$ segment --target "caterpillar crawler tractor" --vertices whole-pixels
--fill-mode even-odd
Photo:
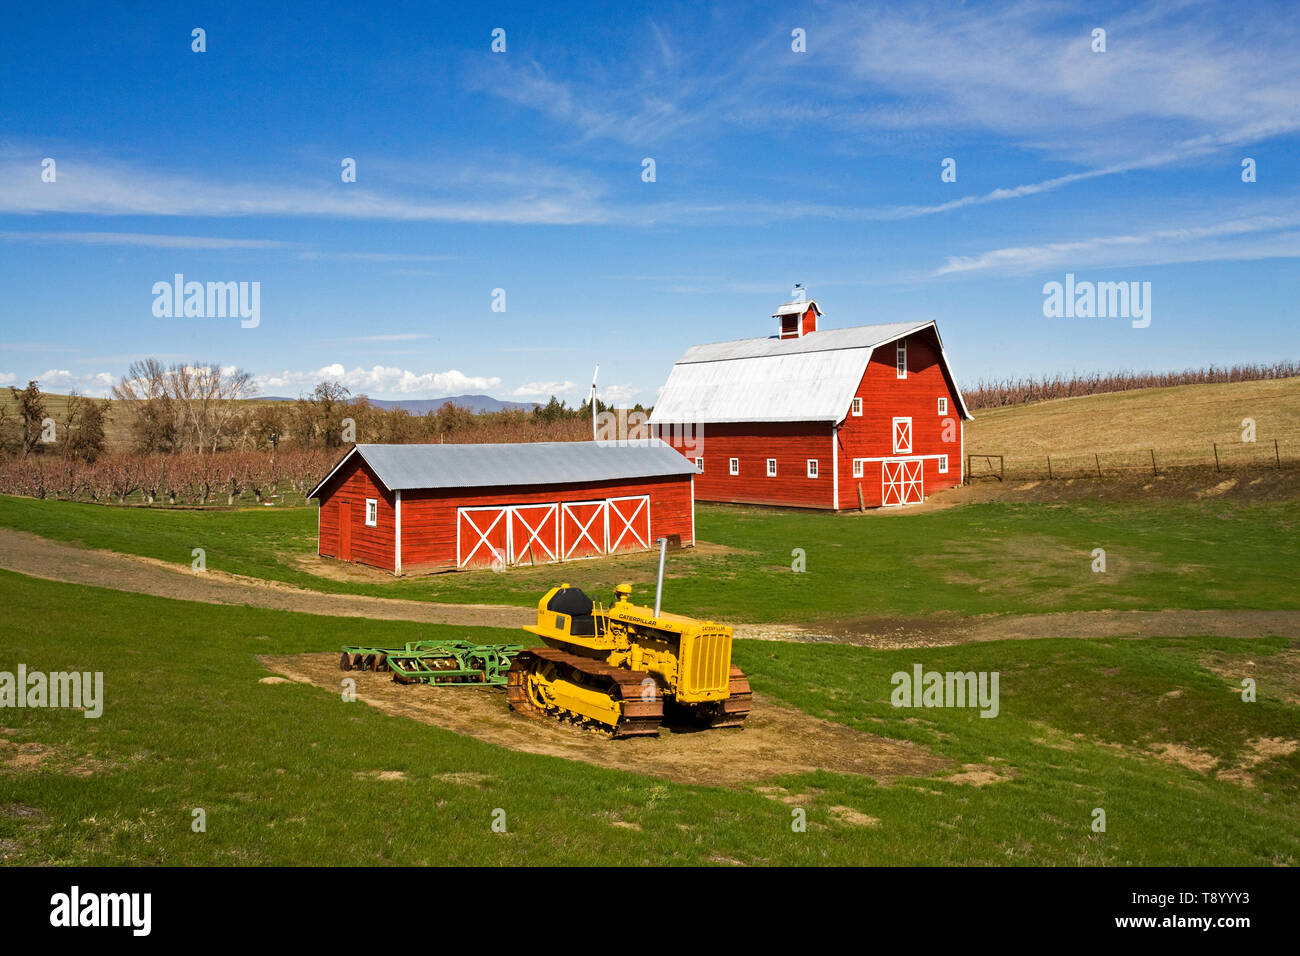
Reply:
[[[548,647],[523,649],[516,654],[507,674],[507,692],[511,709],[532,716],[565,720],[612,732],[613,737],[657,735],[667,707],[670,716],[708,727],[739,727],[750,711],[751,687],[740,669],[731,665],[732,630],[729,626],[660,612],[666,542],[661,539],[658,589],[654,609],[630,602],[631,585],[617,585],[615,602],[608,608],[598,605],[582,591],[565,583],[547,592],[539,602],[537,624],[523,628],[541,637]]]

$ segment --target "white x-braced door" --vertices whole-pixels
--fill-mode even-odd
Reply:
[[[607,501],[565,502],[561,504],[561,549],[563,559],[599,555],[607,552]]]
[[[457,508],[457,566],[461,568],[500,566],[508,562],[510,509],[508,506],[468,507]]]
[[[919,460],[901,460],[882,462],[882,505],[887,506],[922,502],[924,497],[923,488],[923,461]]]
[[[910,454],[912,450],[912,419],[895,417],[893,421],[893,453],[898,454]]]
[[[510,564],[531,563],[555,561],[559,555],[559,526],[558,503],[519,505],[510,507]]]
[[[648,495],[607,498],[608,551],[645,549],[650,547],[650,504]]]

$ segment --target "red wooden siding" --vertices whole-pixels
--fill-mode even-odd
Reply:
[[[862,400],[862,416],[853,416],[851,405],[843,410],[844,419],[834,436],[839,473],[838,508],[853,509],[859,507],[858,486],[866,507],[883,505],[882,461],[864,461],[862,477],[853,476],[853,458],[920,460],[924,496],[961,483],[963,425],[956,393],[943,371],[936,334],[929,329],[907,337],[907,378],[897,378],[896,342],[876,348],[855,394]],[[696,475],[696,497],[702,501],[766,504],[829,509],[835,507],[831,424],[825,422],[703,424],[691,445],[676,429],[665,429],[658,435],[689,459],[704,458],[704,472]],[[911,452],[894,452],[893,437],[894,418],[911,418]],[[806,461],[812,457],[819,461],[819,478],[808,479]],[[740,475],[729,474],[729,458],[740,460]],[[768,458],[777,459],[776,477],[767,476]],[[937,455],[948,455],[947,472],[941,475]],[[938,399],[947,398],[947,413],[938,414]],[[952,440],[943,441],[946,424]],[[908,465],[908,478],[916,466]]]
[[[542,530],[548,545],[554,547],[555,522],[562,518],[565,548],[573,558],[595,554],[588,539],[579,537],[578,529],[588,521],[595,506],[575,503],[645,495],[649,495],[649,531],[651,544],[657,537],[679,535],[683,546],[694,545],[690,475],[622,481],[561,484],[527,488],[511,487],[407,490],[402,495],[402,565],[404,571],[455,567],[457,563],[457,515],[460,508],[561,503],[558,511],[570,513],[547,518]],[[517,558],[529,560],[522,544],[532,532],[524,532],[519,523],[513,527]],[[604,547],[605,521],[598,519],[589,526],[589,535]],[[525,509],[522,514],[528,524],[537,529],[542,509]],[[620,544],[621,551],[642,547],[627,533]],[[624,528],[621,521],[611,516],[610,525],[615,539]],[[547,560],[543,548],[533,545],[533,559],[540,562]],[[503,516],[500,539],[495,546],[505,549]],[[630,516],[633,507],[619,501],[623,511]]]
[[[808,308],[801,314],[796,313],[782,316],[779,325],[779,338],[794,338],[817,331],[817,313],[814,305],[809,304]]]
[[[694,545],[691,476],[683,475],[641,479],[539,486],[409,490],[401,493],[402,570],[430,570],[458,567],[458,530],[469,566],[488,567],[496,560],[545,562],[567,550],[574,557],[592,555],[605,548],[606,521],[604,509],[608,507],[611,551],[642,549],[659,537],[678,537],[684,547]],[[359,456],[352,458],[321,493],[319,554],[395,571],[396,495],[382,490],[367,464]],[[350,508],[351,555],[341,553],[340,518]],[[378,527],[365,527],[365,499],[378,499]],[[578,531],[598,509],[600,513],[583,537]]]
[[[704,472],[695,476],[695,493],[698,500],[738,503],[778,504],[804,507],[833,508],[832,449],[832,427],[827,423],[732,423],[700,425],[695,445],[684,444],[680,430],[665,429],[661,437],[690,459],[704,458]],[[818,479],[807,478],[807,459],[818,459]],[[729,474],[729,459],[733,457],[739,458],[740,474],[735,476]],[[767,458],[776,458],[777,476],[768,478]]]
[[[853,477],[853,458],[921,459],[925,495],[960,484],[962,463],[962,421],[956,396],[943,371],[936,338],[930,329],[907,337],[907,378],[897,378],[895,342],[875,350],[856,395],[862,399],[862,416],[852,416],[850,408],[839,430],[840,508],[857,508],[859,483],[866,506],[882,505],[882,462],[864,461],[862,478]],[[893,419],[911,418],[911,453],[895,453],[893,443]],[[948,455],[948,473],[940,474],[936,455]],[[938,399],[947,398],[947,414],[938,414]],[[949,419],[952,441],[943,441],[945,424]]]
[[[391,570],[395,570],[395,496],[381,488],[370,469],[357,457],[353,458],[322,495],[319,514],[320,527],[318,549],[320,554]],[[340,554],[340,513],[350,508],[350,557]],[[374,527],[365,526],[365,501],[369,498],[378,500],[378,524]]]

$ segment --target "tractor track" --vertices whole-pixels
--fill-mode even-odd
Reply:
[[[535,622],[535,608],[500,605],[447,604],[405,599],[321,592],[212,570],[197,575],[186,567],[154,559],[80,547],[16,530],[0,528],[0,568],[47,580],[100,587],[186,601],[265,608],[318,615],[513,629]],[[864,618],[829,621],[814,628],[788,624],[734,624],[737,639],[787,642],[844,644],[885,649],[933,647],[993,640],[1061,638],[1215,636],[1251,638],[1269,636],[1300,637],[1300,610],[1195,610],[1173,609],[1156,611],[1083,611],[1017,615],[986,615],[974,617]]]

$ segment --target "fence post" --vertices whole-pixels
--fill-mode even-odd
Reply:
[[[1151,456],[1153,472],[1153,477],[1158,477],[1158,474],[1156,465],[1156,461],[1154,453],[1154,449],[1151,449]]]
[[[1095,454],[1095,458],[1098,478],[1100,479],[1102,476],[1099,459],[1099,454]]]
[[[1048,475],[1049,481],[1053,479],[1051,464],[1050,455],[1047,455],[1047,463]]]
[[[1213,443],[1216,469],[1216,473],[1220,471],[1220,465],[1219,458],[1217,452],[1217,442]]]

